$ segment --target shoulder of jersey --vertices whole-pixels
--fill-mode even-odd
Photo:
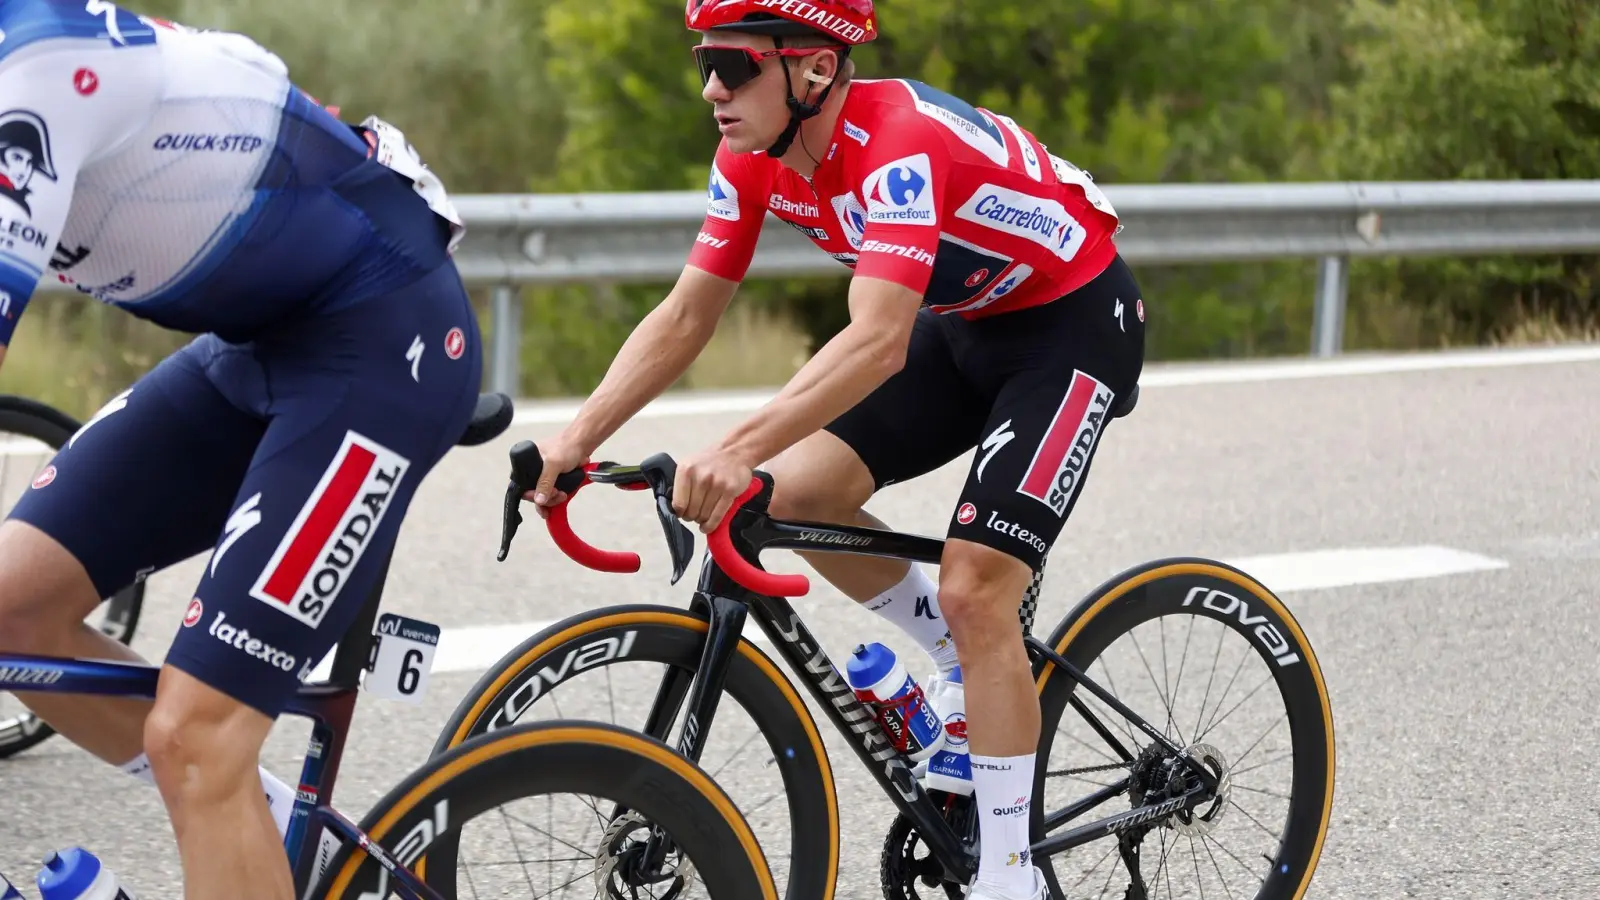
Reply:
[[[0,4],[0,61],[28,46],[51,40],[98,43],[108,49],[122,49],[154,45],[157,41],[157,27],[153,22],[110,3],[90,0],[80,3],[53,3],[42,0],[3,0]]]
[[[979,109],[969,102],[948,92],[913,79],[857,79],[863,89],[859,95],[853,92],[846,110],[845,134],[864,147],[869,147],[874,128],[889,134],[903,134],[907,126],[919,121],[930,124],[932,133],[941,135],[955,160],[977,163],[985,162],[999,168],[1026,172],[1037,181],[1042,172],[1038,153],[1021,127],[1008,117]],[[854,122],[852,113],[863,122]],[[1007,131],[1013,143],[1007,144]]]

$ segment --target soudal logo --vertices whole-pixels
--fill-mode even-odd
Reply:
[[[1070,385],[1017,490],[1047,505],[1059,516],[1064,516],[1071,499],[1077,491],[1115,395],[1107,386],[1081,371],[1075,371]]]
[[[1036,197],[986,183],[956,212],[957,217],[997,230],[1025,238],[1048,249],[1064,261],[1073,260],[1083,245],[1085,237],[1083,226],[1066,211],[1059,202]]]
[[[805,0],[756,0],[754,6],[765,9],[775,9],[815,25],[851,43],[862,41],[867,35],[867,30],[838,15],[819,8]]]
[[[208,633],[217,640],[285,672],[293,671],[297,661],[295,657],[279,650],[259,639],[251,636],[248,629],[226,623],[226,616],[224,611],[219,610],[208,629]]]
[[[776,212],[785,213],[805,218],[820,218],[820,211],[817,205],[813,204],[792,201],[774,192],[769,199],[769,208]]]
[[[875,240],[864,241],[861,249],[862,253],[874,252],[892,254],[908,258],[932,266],[935,261],[935,255],[921,248],[888,243]]]
[[[319,625],[369,545],[410,463],[407,459],[364,436],[348,430],[341,447],[252,588],[251,595],[314,629]]]
[[[152,149],[159,151],[171,150],[175,151],[237,153],[243,155],[256,152],[264,145],[265,140],[258,136],[247,134],[214,134],[193,133],[189,134],[162,134],[153,142]]]

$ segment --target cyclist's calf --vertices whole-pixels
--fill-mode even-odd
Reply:
[[[1033,575],[1027,565],[1013,557],[983,545],[952,538],[948,541],[941,561],[938,602],[955,645],[962,668],[972,752],[989,756],[1010,756],[1031,753],[1038,739],[1039,707],[1033,692],[1028,658],[1023,645],[1017,606]]]

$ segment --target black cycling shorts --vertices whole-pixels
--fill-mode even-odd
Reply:
[[[1144,309],[1139,286],[1120,256],[1103,273],[1073,293],[1043,305],[971,321],[922,309],[917,317],[904,368],[826,428],[852,448],[870,470],[877,489],[931,472],[977,447],[965,486],[954,504],[947,536],[991,546],[1039,570],[1080,494],[1094,454],[1116,408],[1137,385],[1144,357]]]

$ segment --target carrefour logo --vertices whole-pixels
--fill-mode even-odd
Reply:
[[[852,194],[842,194],[832,198],[831,203],[838,217],[845,235],[852,248],[861,250],[866,224],[867,213],[858,199]]]
[[[713,162],[708,183],[708,214],[728,221],[738,221],[740,217],[738,194],[737,190],[722,174]]]
[[[931,163],[927,154],[923,153],[893,161],[869,174],[863,183],[862,194],[866,201],[867,221],[896,224],[933,224],[937,219],[932,182]]]
[[[990,228],[1026,238],[1050,250],[1064,261],[1071,261],[1082,247],[1085,238],[1083,226],[1056,201],[1037,197],[986,183],[957,211],[956,216]]]

